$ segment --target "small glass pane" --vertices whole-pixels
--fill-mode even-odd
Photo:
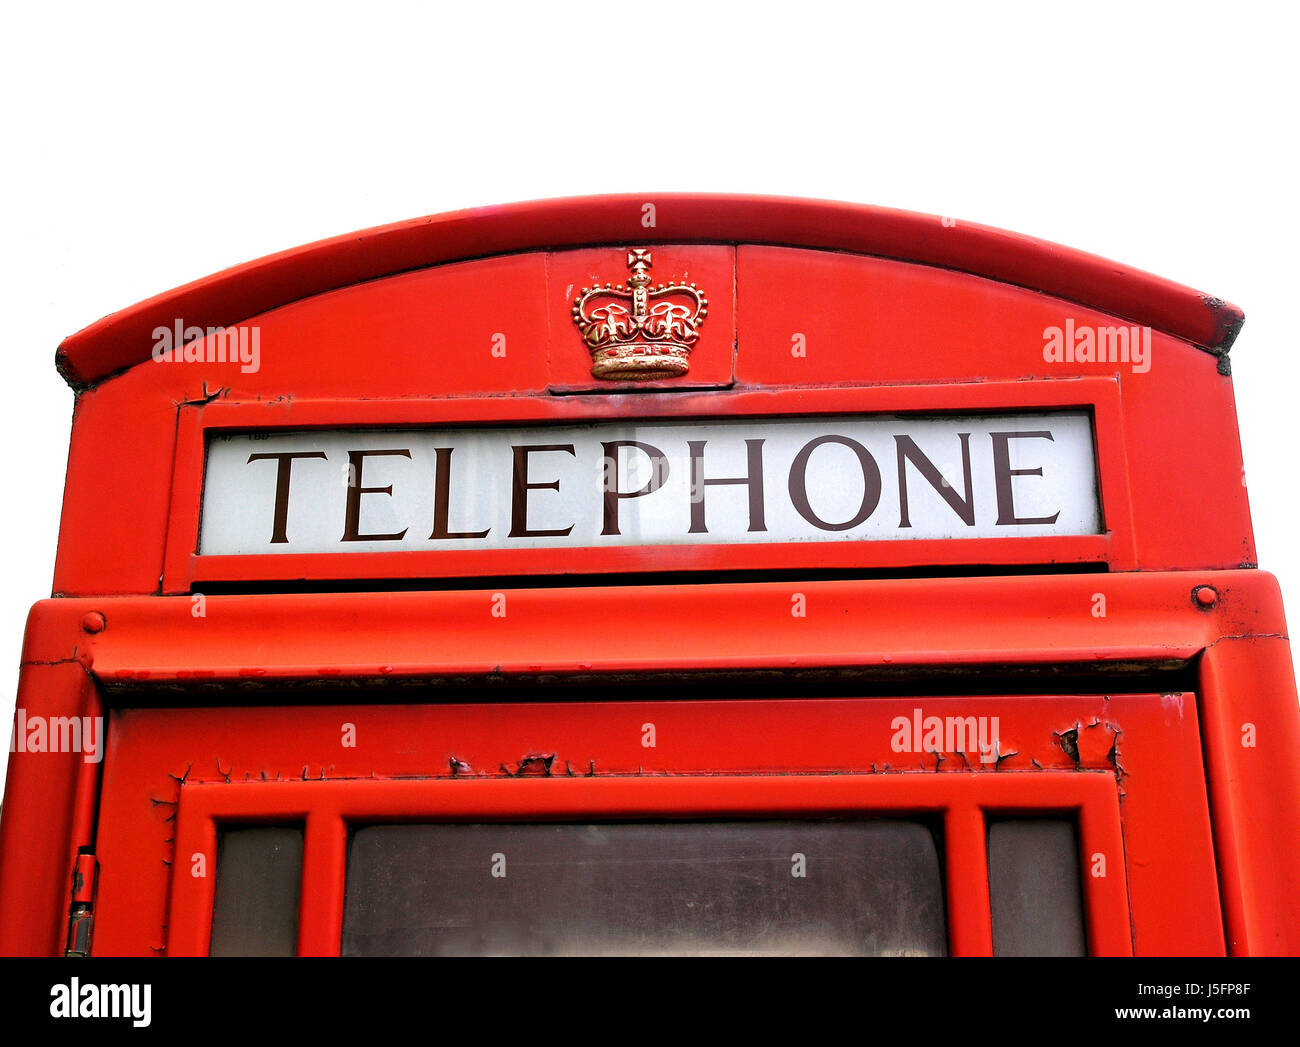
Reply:
[[[354,832],[349,856],[342,950],[345,955],[580,954],[943,954],[947,946],[941,861],[934,833],[920,822],[884,821],[786,821],[589,824],[397,825],[364,827]]]
[[[290,827],[227,828],[220,833],[215,900],[210,948],[210,956],[292,956],[296,954],[303,841],[303,829]]]
[[[1087,954],[1080,872],[1079,849],[1073,819],[1021,818],[991,821],[988,828],[988,864],[994,950],[996,956],[1081,956]]]

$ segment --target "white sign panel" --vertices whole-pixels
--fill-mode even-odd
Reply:
[[[203,554],[344,553],[407,550],[494,549],[979,538],[1097,534],[1101,529],[1092,423],[1084,411],[991,416],[836,416],[681,422],[602,422],[585,425],[406,430],[334,430],[216,435],[208,444],[199,551]]]

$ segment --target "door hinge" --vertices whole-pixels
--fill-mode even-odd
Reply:
[[[93,904],[97,873],[97,862],[94,853],[79,853],[76,859],[73,872],[66,957],[85,957],[90,955],[93,920]]]

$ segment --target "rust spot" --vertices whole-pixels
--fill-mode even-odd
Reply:
[[[219,387],[217,390],[209,391],[205,378],[202,383],[202,394],[198,397],[183,400],[181,404],[190,405],[201,405],[209,403],[223,396],[229,391],[229,387]]]
[[[551,768],[556,756],[555,752],[549,753],[531,753],[523,757],[518,765],[517,776],[529,773],[541,773],[547,776],[551,775]]]
[[[995,741],[994,753],[995,757],[994,765],[995,770],[999,770],[1003,761],[1015,756],[1019,755],[1018,751],[1013,751],[1006,753],[1001,753],[1000,748]]]
[[[1080,762],[1089,767],[1098,767],[1109,763],[1119,774],[1117,740],[1122,731],[1110,722],[1095,717],[1092,722],[1084,726],[1077,742]]]
[[[1113,766],[1118,781],[1122,781],[1127,775],[1120,761],[1118,746],[1119,739],[1123,732],[1109,724],[1105,724],[1112,733],[1112,740],[1111,745],[1106,755],[1106,759]]]
[[[1080,764],[1080,758],[1078,744],[1079,724],[1065,732],[1053,732],[1053,736],[1064,752],[1074,763],[1077,771]]]

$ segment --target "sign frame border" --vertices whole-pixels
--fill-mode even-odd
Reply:
[[[1138,561],[1127,480],[1129,465],[1117,379],[1087,377],[1031,382],[977,382],[912,386],[810,388],[790,387],[758,391],[653,393],[620,397],[457,397],[403,400],[225,401],[182,405],[178,412],[170,505],[160,590],[163,595],[200,591],[205,584],[341,582],[719,571],[859,570],[868,572],[927,567],[1099,564],[1112,571],[1137,570]],[[1014,413],[1057,409],[1091,412],[1103,532],[1096,535],[989,538],[588,547],[503,550],[408,550],[384,552],[245,554],[197,554],[207,445],[211,435],[235,431],[502,426],[635,420],[685,422],[690,420],[878,414]]]

